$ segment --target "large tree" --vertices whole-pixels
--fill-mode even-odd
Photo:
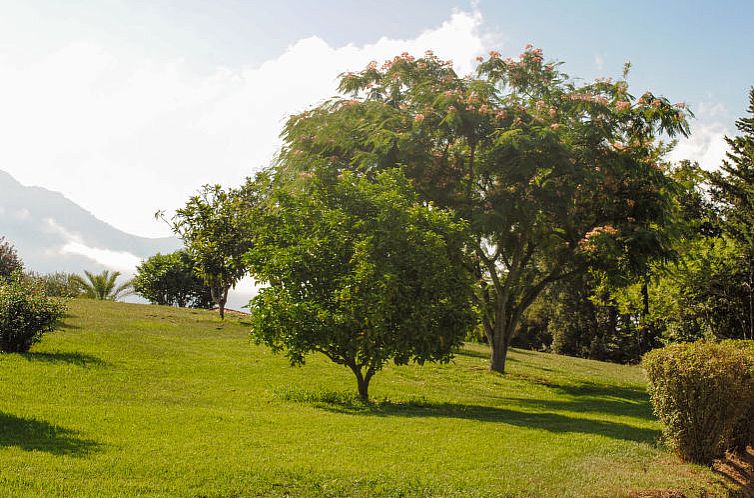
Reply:
[[[282,176],[292,180],[298,172],[322,169],[358,171],[368,176],[384,168],[401,167],[425,200],[450,208],[468,222],[475,239],[466,249],[475,259],[469,268],[478,282],[476,298],[491,351],[491,369],[503,373],[510,340],[523,313],[550,284],[585,271],[594,240],[605,238],[628,239],[639,232],[651,244],[653,231],[664,223],[671,205],[668,194],[673,182],[664,175],[656,140],[658,134],[688,134],[684,106],[647,92],[637,99],[629,93],[626,79],[576,83],[558,70],[558,64],[545,62],[540,50],[530,46],[516,59],[502,59],[496,51],[481,59],[475,76],[459,77],[450,64],[428,53],[418,60],[406,53],[380,66],[372,62],[363,72],[343,74],[339,89],[352,97],[334,99],[290,119],[283,132],[284,144],[277,164]]]
[[[302,364],[307,353],[320,352],[336,363],[348,367],[357,379],[359,396],[367,400],[370,381],[389,359],[400,365],[410,362],[448,361],[473,324],[470,302],[468,275],[456,257],[465,236],[463,223],[458,222],[445,210],[421,204],[405,176],[397,170],[378,172],[372,180],[349,173],[338,175],[323,170],[320,175],[304,176],[292,187],[277,189],[269,201],[269,209],[256,220],[262,227],[247,257],[257,280],[268,283],[250,303],[253,334],[258,340],[286,353],[293,364]]]
[[[723,228],[740,246],[743,252],[748,278],[748,285],[746,337],[754,340],[754,139],[754,87],[749,92],[749,116],[736,120],[736,126],[741,134],[734,137],[725,137],[729,148],[720,170],[710,174],[713,198],[722,205]]]

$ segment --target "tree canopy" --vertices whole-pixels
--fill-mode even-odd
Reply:
[[[661,229],[672,207],[670,193],[674,183],[665,173],[657,140],[660,135],[688,134],[686,107],[647,91],[637,98],[630,94],[626,80],[600,79],[590,83],[577,83],[559,70],[559,63],[545,62],[541,50],[528,46],[518,59],[502,59],[496,51],[479,60],[476,76],[457,76],[450,63],[428,53],[418,59],[404,53],[380,66],[372,62],[362,72],[343,74],[339,88],[351,98],[336,98],[290,119],[283,132],[284,144],[277,164],[280,177],[293,181],[300,172],[352,170],[368,177],[381,170],[399,167],[413,183],[423,200],[451,210],[467,223],[473,236],[465,252],[474,259],[469,269],[476,281],[476,303],[491,350],[491,370],[503,372],[510,340],[524,312],[550,284],[584,272],[602,247],[613,245],[623,247],[626,260],[642,268],[641,253],[662,253]]]
[[[371,178],[348,172],[340,174],[327,170],[317,175],[302,173],[295,184],[276,189],[269,200],[268,208],[257,221],[262,228],[246,258],[256,278],[269,284],[250,303],[253,332],[257,340],[285,353],[293,364],[303,364],[306,353],[321,352],[336,363],[346,366],[356,375],[360,397],[367,399],[370,379],[389,359],[400,365],[410,362],[448,361],[474,321],[470,303],[469,276],[457,255],[465,241],[465,224],[456,220],[449,211],[421,203],[403,173],[394,169],[375,173]]]

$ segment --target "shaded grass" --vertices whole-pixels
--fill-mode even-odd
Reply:
[[[152,306],[74,301],[64,330],[46,336],[29,355],[0,355],[0,484],[3,496],[624,496],[642,489],[676,489],[694,497],[704,489],[724,496],[732,486],[708,469],[683,464],[658,445],[659,425],[651,414],[640,369],[518,350],[511,352],[508,375],[489,374],[485,346],[468,345],[451,364],[387,368],[373,379],[371,404],[358,401],[351,372],[315,355],[303,368],[291,368],[283,358],[250,343],[247,326],[234,316],[222,323],[212,313]]]
[[[96,442],[78,438],[75,432],[46,422],[33,419],[14,416],[6,413],[0,413],[0,447],[6,447],[11,446],[20,448],[27,451],[40,451],[47,452],[57,455],[67,455],[84,456],[96,447]]]

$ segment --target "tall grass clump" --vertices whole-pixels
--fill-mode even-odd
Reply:
[[[701,341],[696,343],[676,344],[652,351],[643,357],[643,365],[649,380],[648,389],[655,412],[663,424],[666,441],[684,460],[709,465],[714,459],[722,456],[732,445],[736,431],[744,414],[754,400],[754,387],[750,370],[751,358],[745,349],[732,343],[714,343]]]

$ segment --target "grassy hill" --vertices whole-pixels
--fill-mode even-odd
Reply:
[[[512,351],[507,376],[488,374],[485,347],[468,345],[450,365],[389,367],[375,377],[370,394],[379,401],[371,408],[352,402],[356,384],[349,370],[313,356],[304,368],[291,368],[284,359],[250,342],[242,317],[221,322],[207,311],[79,300],[72,302],[63,330],[48,335],[28,355],[0,355],[0,487],[2,496],[451,496],[653,496],[645,490],[677,490],[696,497],[705,489],[723,497],[730,491],[725,480],[707,469],[681,463],[658,444],[659,426],[650,411],[641,369],[525,351]]]

